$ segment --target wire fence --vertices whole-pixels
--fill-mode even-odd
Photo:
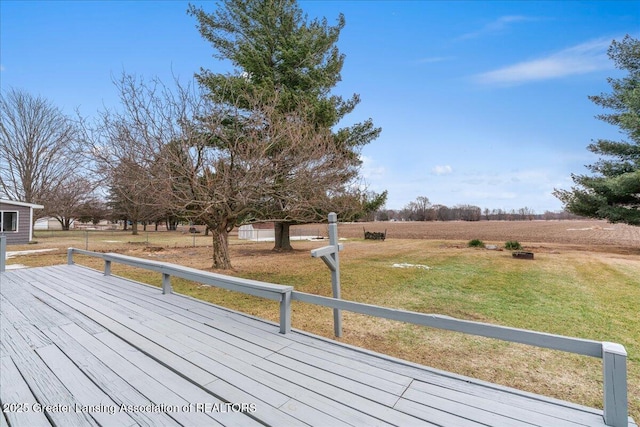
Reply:
[[[153,226],[145,230],[140,228],[135,236],[131,230],[114,229],[108,230],[78,229],[65,231],[59,230],[35,230],[33,240],[40,245],[50,243],[63,247],[73,247],[88,250],[105,251],[123,245],[155,247],[201,247],[212,246],[212,235],[206,233],[204,229],[197,228],[191,231],[189,226],[181,226],[175,231],[169,231],[163,230],[155,231]],[[274,241],[274,229],[257,229],[249,236],[241,236],[238,230],[233,230],[228,236],[231,243],[265,242]],[[316,225],[312,227],[292,227],[290,231],[290,240],[308,240],[326,238],[327,234],[326,226]]]

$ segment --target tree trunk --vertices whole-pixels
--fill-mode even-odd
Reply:
[[[226,226],[210,228],[212,236],[213,246],[213,264],[212,268],[217,269],[231,269],[231,266],[228,243],[228,233]]]
[[[132,235],[138,235],[138,223],[136,220],[132,220],[131,231],[132,229]]]
[[[127,231],[128,229],[128,219],[125,218],[123,222],[123,231]]]
[[[274,225],[275,242],[274,251],[292,251],[293,249],[290,242],[290,222],[276,222]]]

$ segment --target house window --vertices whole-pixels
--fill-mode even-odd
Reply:
[[[18,232],[18,211],[0,211],[0,230],[3,232]]]

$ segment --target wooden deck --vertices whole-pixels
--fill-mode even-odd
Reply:
[[[0,426],[60,426],[125,425],[243,426],[260,425],[287,426],[374,426],[383,425],[410,426],[604,426],[602,411],[454,375],[295,331],[280,335],[278,325],[175,294],[163,295],[160,289],[74,265],[8,271],[0,274],[1,351],[0,399],[3,409]]]

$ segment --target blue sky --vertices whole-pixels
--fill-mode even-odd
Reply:
[[[427,196],[433,204],[472,204],[485,208],[516,209],[526,206],[539,213],[563,207],[551,194],[554,188],[570,188],[570,173],[585,173],[584,165],[597,160],[585,148],[594,138],[622,139],[617,129],[593,118],[603,111],[586,97],[610,90],[606,78],[620,75],[605,53],[612,39],[640,35],[640,1],[444,1],[300,1],[300,5],[310,17],[326,17],[332,24],[341,11],[347,20],[338,45],[346,57],[341,80],[334,92],[348,96],[357,92],[363,101],[345,121],[344,125],[370,118],[383,129],[381,136],[363,149],[363,175],[372,191],[389,190],[388,208],[399,209],[419,196]],[[173,75],[188,81],[201,67],[222,72],[229,68],[212,57],[213,50],[197,33],[194,19],[186,14],[188,1],[43,2],[1,0],[0,5],[0,83],[3,90],[13,86],[45,97],[71,116],[77,108],[86,117],[105,107],[116,107],[119,100],[111,79],[124,71],[150,78],[156,76],[169,83]],[[196,5],[212,11],[216,2],[192,1]]]

